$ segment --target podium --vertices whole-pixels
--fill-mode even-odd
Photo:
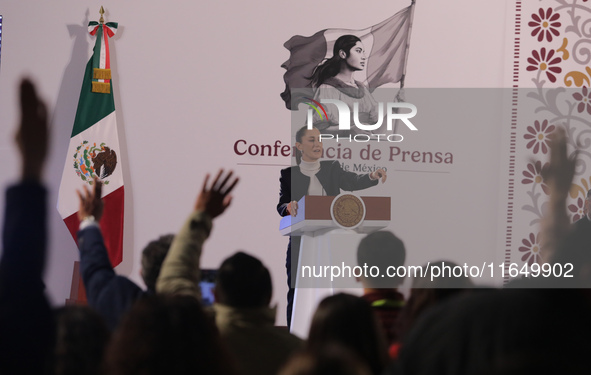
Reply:
[[[391,202],[390,197],[360,197],[351,193],[343,193],[336,197],[326,196],[304,196],[298,203],[297,215],[282,218],[280,224],[280,234],[287,236],[301,236],[300,247],[295,280],[295,291],[291,325],[291,332],[303,338],[307,337],[313,314],[321,300],[330,295],[341,292],[359,295],[363,292],[362,285],[356,281],[355,271],[361,271],[357,264],[356,255],[358,243],[365,235],[388,226],[391,218],[390,213]]]

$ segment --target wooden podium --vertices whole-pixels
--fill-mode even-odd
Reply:
[[[390,208],[391,202],[390,197],[360,197],[351,193],[344,193],[336,197],[324,196],[304,196],[298,203],[298,211],[295,217],[287,216],[281,219],[279,232],[283,235],[301,236],[299,256],[295,282],[295,291],[291,327],[291,332],[303,338],[307,337],[312,316],[319,302],[327,296],[340,292],[361,295],[363,290],[351,272],[346,272],[348,266],[352,270],[357,265],[356,254],[358,243],[365,235],[388,226],[391,218]],[[361,201],[352,208],[363,207],[363,218],[348,228],[338,216],[344,216],[347,220],[349,212],[339,215],[339,203],[344,199]],[[338,268],[345,271],[338,278],[331,277]],[[359,210],[353,209],[349,216],[357,215]]]

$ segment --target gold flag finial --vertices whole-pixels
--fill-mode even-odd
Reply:
[[[104,24],[104,20],[103,16],[105,12],[104,13],[104,9],[102,5],[99,11],[99,12],[101,16],[99,20],[100,25],[101,24]]]

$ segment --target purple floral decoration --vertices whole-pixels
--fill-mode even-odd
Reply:
[[[542,47],[538,53],[537,49],[532,51],[532,57],[529,57],[527,60],[530,65],[525,69],[528,71],[534,71],[539,70],[545,72],[550,82],[556,82],[556,76],[553,74],[558,74],[562,72],[562,69],[558,66],[554,66],[561,62],[562,58],[558,56],[554,57],[555,55],[555,51],[551,49],[547,52],[545,47]]]
[[[533,37],[537,36],[539,43],[545,39],[550,43],[553,39],[553,34],[556,38],[560,34],[557,28],[561,26],[561,23],[556,21],[560,18],[560,13],[553,13],[552,8],[548,8],[545,12],[543,8],[539,8],[538,14],[534,13],[532,15],[532,20],[527,25],[534,28],[531,34]]]
[[[548,142],[549,140],[548,136],[554,131],[555,127],[554,125],[548,125],[548,121],[544,119],[541,124],[536,120],[534,124],[534,127],[530,126],[526,127],[528,132],[524,136],[525,139],[528,140],[527,147],[529,149],[533,148],[533,153],[536,154],[541,150],[542,154],[547,154],[549,150]]]
[[[585,201],[583,198],[579,197],[576,202],[576,204],[572,204],[568,205],[568,210],[572,213],[574,214],[572,218],[573,222],[575,222],[582,218],[584,215],[584,211]]]
[[[540,245],[539,243],[540,237],[539,233],[536,237],[533,233],[530,233],[528,238],[522,240],[522,244],[525,246],[520,246],[518,250],[522,253],[521,261],[527,261],[528,265],[532,265],[534,263],[541,263],[540,249]]]
[[[542,169],[543,169],[541,161],[537,161],[534,163],[528,163],[527,169],[522,172],[524,179],[522,180],[522,184],[533,184],[531,183],[541,184],[541,187],[545,194],[549,195],[549,190],[548,186],[544,182],[542,176]],[[545,166],[548,164],[546,162]]]
[[[573,98],[578,101],[579,101],[579,103],[577,107],[577,111],[580,113],[584,112],[586,109],[587,113],[591,114],[591,90],[584,86],[581,93],[575,93],[573,94]]]

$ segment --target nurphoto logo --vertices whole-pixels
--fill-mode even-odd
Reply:
[[[399,134],[393,134],[393,125],[395,120],[400,120],[412,131],[418,131],[417,127],[409,120],[417,114],[417,107],[411,103],[401,102],[397,102],[377,103],[377,109],[378,113],[376,122],[373,124],[365,124],[360,121],[359,111],[359,102],[353,102],[353,114],[351,117],[351,110],[347,104],[341,100],[320,98],[319,101],[306,97],[303,103],[309,106],[307,114],[307,128],[311,129],[315,126],[314,119],[314,111],[320,120],[325,123],[329,121],[326,109],[322,104],[331,104],[337,107],[338,115],[338,132],[335,134],[326,133],[322,134],[325,129],[321,129],[320,141],[330,139],[355,141],[356,142],[367,142],[371,140],[395,142],[402,142],[403,136]],[[377,134],[372,132],[380,130],[385,120],[386,122],[386,129],[388,134]],[[359,130],[352,129],[351,119],[353,119],[354,126]],[[409,112],[401,112],[401,109],[409,110]]]

